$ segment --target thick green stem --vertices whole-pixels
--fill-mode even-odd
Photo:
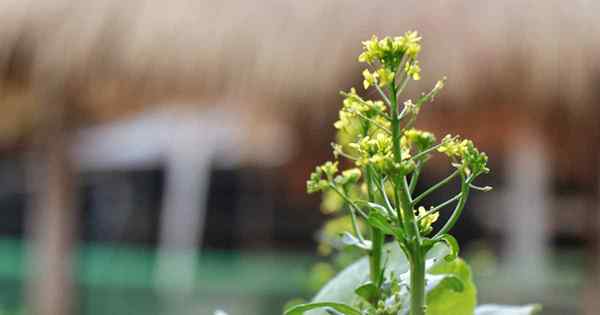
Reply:
[[[370,272],[370,279],[378,288],[382,281],[381,265],[381,261],[384,241],[384,235],[382,231],[374,227],[371,227],[371,239],[372,245],[371,250],[369,254]]]
[[[410,315],[424,315],[426,310],[425,281],[425,256],[422,249],[421,249],[420,245],[412,249],[410,263],[410,290],[411,294],[410,305]]]
[[[399,217],[402,217],[401,225],[403,224],[407,237],[405,247],[409,249],[408,256],[410,263],[410,292],[411,296],[410,315],[425,315],[425,259],[423,250],[421,237],[412,207],[411,194],[410,188],[407,183],[405,175],[397,175],[393,177],[396,201],[399,211]],[[397,89],[394,81],[390,84],[392,108],[391,112],[392,118],[392,136],[394,160],[398,164],[402,162],[401,148],[400,141],[401,136],[400,123],[398,115]],[[400,89],[403,89],[406,80],[404,80]]]
[[[398,206],[399,216],[409,238],[408,237],[409,242],[413,241],[420,245],[421,242],[418,228],[412,208],[411,198],[409,188],[404,175],[397,175],[393,178],[395,189],[396,202]],[[391,95],[394,95],[391,100],[393,106],[391,110],[392,118],[392,137],[394,160],[398,164],[402,163],[401,138],[400,122],[398,116],[397,90],[394,81],[390,85]]]

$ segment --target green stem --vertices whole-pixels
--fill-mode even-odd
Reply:
[[[330,182],[329,187],[332,189],[341,197],[346,201],[351,208],[359,214],[365,219],[369,218],[368,217],[356,204],[356,203],[351,200],[348,196],[341,191],[334,185]]]
[[[401,162],[400,131],[400,127],[398,115],[398,109],[396,91],[395,81],[390,83],[390,87],[391,103],[392,103],[391,110],[392,122],[391,120],[392,130],[392,142],[393,146],[392,148],[395,162]],[[402,204],[400,200],[400,195],[399,184],[396,178],[393,178],[394,188],[394,202],[397,209],[398,223],[402,226],[405,220],[404,215],[402,209]]]
[[[398,211],[408,237],[409,237],[409,241],[415,240],[420,245],[421,242],[420,235],[413,211],[410,193],[408,185],[406,181],[406,175],[394,176],[393,180],[395,188],[395,194]],[[393,105],[392,108],[392,137],[394,161],[399,164],[402,162],[401,139],[400,121],[397,114],[398,110],[397,101],[398,90],[396,88],[395,81],[390,83],[390,94],[395,96],[391,100]],[[404,87],[407,80],[403,80],[400,92]]]
[[[368,117],[357,111],[352,111],[352,112],[366,121],[372,124],[388,134],[391,135],[391,132],[384,126],[380,124],[374,120]]]
[[[382,91],[378,84],[376,84],[374,85],[376,89],[382,98],[386,103],[388,106],[392,106],[392,105],[389,98],[387,96],[383,90]]]
[[[351,215],[351,222],[353,230],[359,241],[364,243],[364,239],[361,233],[357,223],[357,220],[355,211],[351,209],[350,213]]]
[[[437,149],[445,143],[439,143],[424,150],[418,153],[411,158],[412,159],[415,161],[419,161],[420,158],[428,154]]]
[[[455,208],[451,216],[446,223],[434,237],[434,238],[445,234],[449,232],[454,226],[458,220],[466,203],[470,189],[469,188],[470,182],[463,179],[461,186],[461,196],[458,203]]]
[[[459,194],[437,206],[434,207],[427,211],[422,215],[419,216],[417,220],[418,222],[425,218],[426,217],[438,211],[444,207],[459,199],[461,197],[462,193],[459,193]]]
[[[411,177],[409,188],[410,193],[412,194],[414,191],[416,187],[418,180],[419,179],[423,163],[422,161],[418,161],[417,164],[416,168]]]
[[[394,212],[395,207],[392,204],[388,197],[386,191],[385,193],[384,180],[385,179],[381,179],[381,181],[378,185],[376,182],[376,187],[377,189],[381,195],[386,206],[388,216],[389,214],[392,218],[396,215]]]
[[[457,170],[450,175],[436,184],[427,189],[427,190],[415,198],[412,202],[413,206],[416,205],[423,199],[431,193],[446,184],[454,178],[461,173]]]
[[[425,287],[425,255],[420,245],[418,245],[412,249],[410,263],[410,290],[411,294],[410,305],[410,315],[425,315],[426,304]]]
[[[411,296],[410,315],[425,315],[425,260],[421,237],[413,210],[413,204],[411,196],[410,188],[405,175],[396,175],[393,179],[395,190],[396,201],[405,231],[407,237],[405,247],[408,248],[408,258],[410,262],[410,292]],[[396,88],[395,82],[390,83],[390,91],[392,96],[392,134],[394,161],[401,164],[402,159],[400,141],[401,133],[398,112],[397,99],[398,95],[405,87],[407,79],[404,79],[401,84],[399,92]]]
[[[379,288],[382,283],[381,261],[383,249],[384,239],[384,235],[382,231],[374,227],[371,227],[371,241],[372,245],[371,250],[369,254],[370,270],[370,278],[374,285]],[[379,298],[379,294],[377,294],[377,301]]]
[[[384,241],[384,235],[382,231],[372,226],[370,227],[371,233],[371,238],[372,246],[369,255],[370,277],[371,281],[378,289],[373,301],[375,306],[379,299],[380,295],[379,288],[382,283],[381,261]],[[375,192],[373,188],[376,185],[373,172],[371,166],[366,166],[365,171],[367,185],[367,189],[369,202],[375,202]]]

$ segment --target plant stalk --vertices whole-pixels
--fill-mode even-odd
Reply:
[[[416,247],[412,250],[410,262],[410,315],[425,315],[426,308],[425,285],[425,256],[420,245],[416,245]]]
[[[384,236],[383,232],[375,227],[371,226],[370,228],[372,245],[369,254],[370,280],[377,288],[373,303],[375,304],[379,301],[380,295],[380,291],[379,289],[382,282],[381,260],[384,242]],[[373,171],[369,165],[365,169],[369,202],[375,202],[375,192],[373,188],[375,184],[373,176],[374,176]]]
[[[410,265],[410,315],[424,315],[426,306],[425,297],[425,256],[423,250],[421,237],[412,207],[410,186],[406,184],[406,175],[401,175],[394,178],[395,195],[399,210],[399,215],[402,219],[407,237],[405,246],[410,250],[407,254]],[[400,141],[401,134],[399,117],[398,116],[398,91],[393,81],[390,85],[392,108],[391,112],[392,116],[392,138],[394,159],[396,163],[401,163],[402,159]],[[406,80],[404,80],[403,85],[405,84]],[[402,85],[400,89],[404,89]]]
[[[371,239],[372,245],[369,254],[370,279],[373,284],[379,289],[382,282],[381,261],[383,249],[384,241],[384,233],[380,230],[375,227],[371,226],[370,228],[371,234]],[[375,297],[376,303],[379,299],[379,290],[377,290],[377,294]],[[371,182],[367,185],[370,186]],[[370,191],[370,196],[372,193]]]
[[[381,261],[384,241],[384,235],[382,231],[374,227],[371,227],[371,239],[372,245],[371,250],[369,254],[370,272],[370,278],[373,284],[379,288],[382,281],[381,265]],[[379,297],[377,295],[377,300]]]

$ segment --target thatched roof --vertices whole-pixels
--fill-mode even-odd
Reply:
[[[148,0],[47,1],[37,0],[5,0],[0,3],[0,73],[9,81],[19,79],[34,89],[59,82],[89,114],[109,117],[167,99],[215,99],[224,95],[237,100],[238,106],[267,105],[262,108],[281,113],[290,113],[293,105],[322,107],[338,97],[337,90],[359,82],[360,65],[355,62],[360,49],[360,41],[374,34],[398,34],[410,29],[417,29],[423,34],[425,48],[421,59],[424,72],[423,88],[445,74],[450,78],[449,88],[444,97],[448,105],[485,106],[480,102],[514,103],[536,106],[559,102],[576,111],[591,109],[595,102],[594,87],[600,77],[600,22],[600,3],[591,1],[500,1],[489,2],[353,1],[217,1],[196,1],[176,0],[160,3]]]

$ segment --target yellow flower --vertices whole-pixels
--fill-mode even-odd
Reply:
[[[388,68],[394,72],[398,69],[403,56],[409,57],[409,60],[414,60],[417,56],[421,49],[420,42],[421,38],[416,31],[411,31],[402,36],[392,38],[387,36],[379,40],[374,34],[371,39],[363,42],[363,51],[358,58],[359,62],[365,62],[371,65],[376,61],[380,63],[384,68]]]
[[[373,35],[371,39],[366,41],[362,42],[364,51],[359,55],[358,60],[360,62],[365,62],[369,64],[371,64],[378,59],[378,57],[380,53],[379,46],[379,42],[377,36]]]
[[[363,83],[364,89],[368,89],[369,86],[377,84],[378,74],[377,72],[372,73],[367,69],[365,69],[362,74],[363,74],[364,79]]]
[[[420,80],[420,73],[421,69],[419,65],[419,62],[415,60],[414,62],[407,62],[405,65],[404,71],[415,80],[415,81]]]
[[[334,127],[339,130],[347,128],[350,124],[351,123],[350,121],[351,117],[350,114],[344,111],[340,111],[339,114],[339,120],[334,123]]]
[[[406,33],[405,32],[404,39],[405,53],[410,57],[414,59],[417,56],[421,49],[421,45],[419,43],[421,39],[421,38],[416,31],[410,31]]]
[[[379,79],[379,86],[383,87],[389,84],[393,81],[395,77],[395,73],[390,70],[386,68],[381,68],[376,71],[377,76]]]
[[[468,140],[463,140],[461,141],[455,137],[453,137],[450,135],[446,135],[442,141],[442,145],[438,148],[438,152],[446,154],[449,157],[461,158],[465,152],[467,148]]]
[[[419,207],[418,209],[419,225],[419,230],[420,228],[422,234],[426,235],[430,233],[433,229],[432,225],[439,219],[439,213],[437,212],[429,214],[427,214],[427,212],[424,207]]]

